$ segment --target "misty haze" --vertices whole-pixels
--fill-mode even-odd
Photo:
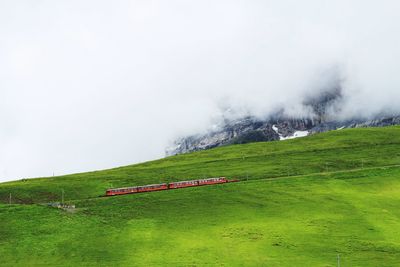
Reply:
[[[1,89],[0,176],[3,181],[18,178],[48,176],[113,167],[163,157],[165,149],[177,138],[204,132],[224,116],[226,109],[233,110],[231,116],[251,115],[265,117],[283,107],[289,116],[300,117],[306,112],[302,108],[304,97],[325,89],[331,78],[329,72],[340,77],[344,102],[337,116],[370,117],[379,113],[397,113],[398,109],[400,77],[398,71],[400,36],[396,1],[337,1],[328,3],[324,1],[200,1],[189,4],[178,1],[118,1],[111,6],[108,1],[89,1],[35,2],[23,1],[18,3],[2,2],[0,10],[0,58]]]

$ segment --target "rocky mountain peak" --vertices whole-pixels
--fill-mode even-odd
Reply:
[[[365,127],[372,126],[376,127],[394,125],[400,124],[400,115],[384,116],[380,116],[369,120],[353,119],[342,121],[335,116],[340,110],[343,99],[342,90],[339,83],[327,90],[321,90],[316,94],[305,98],[303,105],[305,109],[311,110],[311,115],[304,117],[290,117],[282,110],[269,117],[261,119],[251,116],[247,116],[235,119],[225,119],[217,130],[210,130],[207,134],[183,137],[175,141],[171,146],[166,149],[166,155],[172,155],[213,148],[224,145],[266,141],[275,141],[307,136],[307,135],[315,133],[346,128]]]

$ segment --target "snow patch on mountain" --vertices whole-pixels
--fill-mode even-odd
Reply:
[[[310,132],[308,131],[296,131],[291,135],[287,136],[283,136],[283,135],[279,133],[279,130],[277,126],[276,125],[272,125],[272,129],[279,135],[279,140],[285,140],[297,138],[304,137],[308,136]]]

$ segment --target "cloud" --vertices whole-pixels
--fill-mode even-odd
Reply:
[[[324,90],[331,79],[324,71],[340,75],[344,101],[340,116],[370,116],[382,112],[399,112],[398,103],[400,97],[398,67],[400,56],[399,18],[396,12],[400,6],[396,1],[288,1],[227,1],[156,1],[42,1],[0,2],[0,180],[51,175],[106,168],[162,157],[166,145],[177,136],[203,131],[216,121],[227,108],[236,116],[246,114],[265,116],[283,106],[293,115],[301,115],[305,96]]]

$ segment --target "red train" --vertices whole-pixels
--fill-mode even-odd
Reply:
[[[219,177],[217,178],[211,178],[195,180],[184,181],[174,182],[168,184],[166,183],[149,185],[132,187],[118,188],[110,189],[106,190],[106,196],[110,196],[127,194],[156,191],[162,190],[175,189],[189,187],[206,185],[226,183],[229,182],[237,182],[237,180],[233,180],[229,181],[226,177]]]

